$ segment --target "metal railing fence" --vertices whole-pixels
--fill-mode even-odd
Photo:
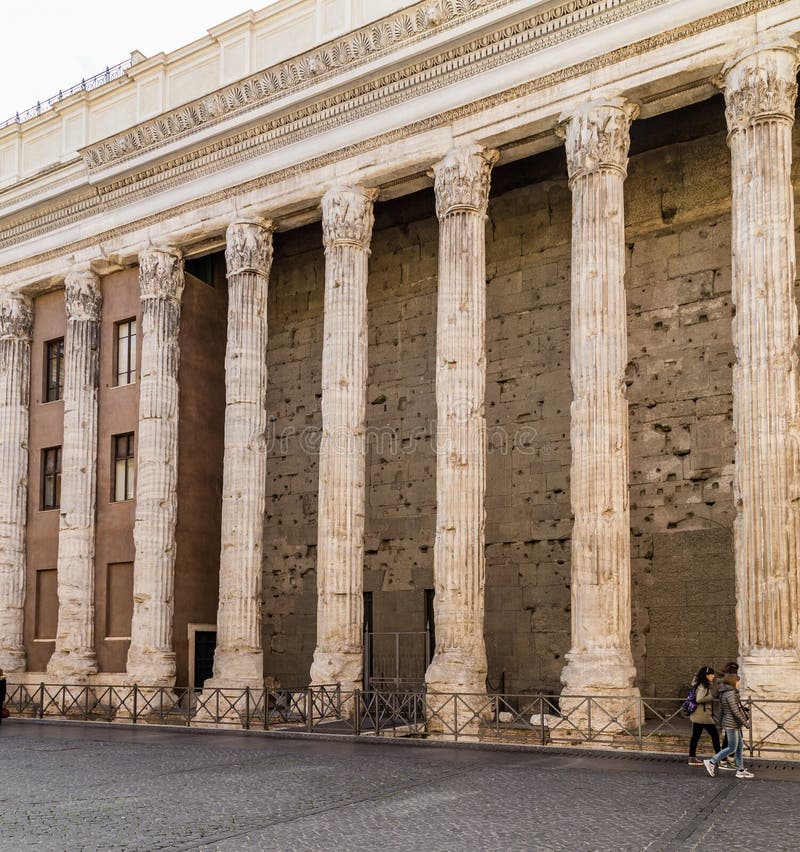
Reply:
[[[205,689],[201,691],[171,687],[42,684],[36,685],[8,685],[7,705],[11,714],[41,719],[49,718],[257,730],[279,730],[310,734],[323,733],[346,736],[409,737],[452,741],[497,742],[541,746],[574,746],[686,753],[692,724],[680,714],[682,699],[608,696],[561,696],[542,694],[498,695],[430,692],[413,685],[344,692],[338,684],[292,688]],[[745,731],[745,748],[749,755],[800,759],[800,702],[746,699],[753,726]]]
[[[133,63],[130,58],[114,66],[108,67],[103,71],[91,77],[83,79],[78,83],[66,89],[61,90],[56,94],[43,101],[38,101],[34,106],[13,115],[0,123],[0,129],[14,123],[21,123],[37,116],[48,109],[54,104],[80,91],[89,91],[97,88],[122,76]]]

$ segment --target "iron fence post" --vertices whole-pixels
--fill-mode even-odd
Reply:
[[[354,722],[354,732],[355,736],[360,736],[361,732],[361,690],[355,687],[354,694],[354,715],[355,713]]]
[[[544,712],[544,706],[542,697],[540,694],[539,699],[539,721],[540,733],[541,745],[545,745],[545,735]]]
[[[138,687],[136,683],[134,683],[133,688],[133,715],[132,713],[133,724],[137,724],[138,712]]]
[[[245,722],[244,726],[245,730],[249,730],[250,724],[250,690],[249,685],[245,687]]]
[[[592,699],[590,695],[587,700],[587,723],[588,737],[588,741],[591,741],[592,737],[592,726],[591,715]]]
[[[499,728],[500,722],[499,718],[500,712],[500,699],[497,695],[494,697],[495,707],[496,731],[496,735],[499,739]]]
[[[308,686],[306,694],[306,699],[307,733],[313,733],[313,698],[312,687]]]
[[[749,755],[752,759],[754,749],[753,736],[753,713],[752,698],[747,698],[748,709],[748,714],[750,722],[748,735],[749,747]]]
[[[640,696],[637,702],[637,734],[639,745],[640,750],[643,750],[642,720],[642,700]]]
[[[84,686],[84,717],[88,722],[89,712],[89,688]]]
[[[458,739],[458,693],[453,694],[454,702],[454,738],[456,742]]]
[[[39,713],[39,718],[42,719],[43,715],[44,702],[45,686],[43,682],[40,685],[40,690]]]

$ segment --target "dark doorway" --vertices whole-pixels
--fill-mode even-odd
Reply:
[[[211,678],[213,674],[213,665],[216,642],[216,631],[196,631],[194,635],[195,642],[194,649],[194,681],[193,688],[197,690],[202,689],[205,681]]]

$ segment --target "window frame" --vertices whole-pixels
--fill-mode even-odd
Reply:
[[[40,511],[47,511],[59,509],[60,505],[62,466],[62,446],[54,446],[52,447],[42,448],[40,459],[41,468],[40,475],[40,498],[39,505]],[[52,504],[48,502],[48,482],[52,478]],[[53,471],[48,471],[48,461],[50,457],[54,459]]]
[[[113,387],[120,387],[135,384],[137,380],[137,344],[138,330],[136,317],[130,317],[114,323],[114,351],[113,364],[114,376]],[[126,364],[124,368],[120,363],[120,345],[123,340],[127,341]],[[121,337],[120,333],[123,329],[127,329],[127,335]]]
[[[43,402],[48,403],[63,400],[64,384],[64,336],[45,341],[44,348]],[[51,382],[51,362],[56,364],[55,383]],[[55,347],[55,358],[50,354]]]
[[[135,499],[135,432],[128,432],[112,435],[111,457],[111,501],[116,503],[127,502]],[[120,463],[124,463],[123,472],[123,489],[124,497],[118,497],[118,468]],[[120,454],[123,439],[127,440],[126,456]]]

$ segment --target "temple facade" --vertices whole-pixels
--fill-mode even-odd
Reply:
[[[12,682],[230,687],[340,683],[347,690],[389,676],[424,679],[431,692],[557,692],[564,696],[675,696],[699,666],[738,660],[749,695],[800,701],[800,430],[795,218],[800,1],[748,0],[429,0],[411,5],[389,0],[281,0],[218,25],[202,39],[165,56],[143,57],[0,127],[0,664]]]

